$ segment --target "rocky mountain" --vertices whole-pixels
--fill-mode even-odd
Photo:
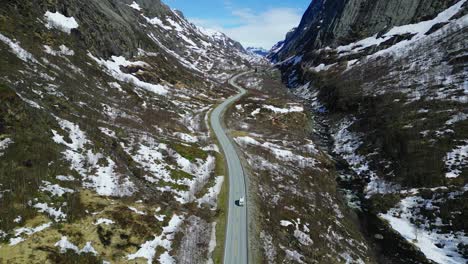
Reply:
[[[247,47],[246,49],[247,51],[260,56],[263,57],[264,57],[270,52],[266,50],[267,49],[256,47]]]
[[[0,197],[0,263],[126,263],[130,262],[197,263],[220,260],[223,240],[216,241],[216,233],[222,234],[223,229],[215,224],[224,217],[224,206],[218,207],[217,195],[224,190],[223,161],[206,123],[210,108],[234,92],[222,85],[231,75],[249,67],[258,60],[245,51],[240,44],[219,33],[198,28],[186,20],[180,12],[173,10],[158,0],[25,1],[15,0],[3,3],[0,12]]]
[[[282,70],[283,79],[297,96],[305,100],[314,114],[317,127],[316,136],[322,140],[334,157],[339,174],[338,180],[344,196],[350,205],[358,209],[363,229],[372,245],[376,245],[380,263],[465,263],[468,258],[467,212],[468,184],[468,92],[467,88],[468,16],[468,4],[466,0],[402,1],[398,0],[380,1],[317,0],[312,2],[298,27],[267,56]]]

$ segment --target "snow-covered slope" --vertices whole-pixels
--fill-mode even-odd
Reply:
[[[360,201],[366,221],[373,223],[367,226],[373,241],[387,252],[381,258],[397,263],[431,263],[460,263],[468,259],[465,221],[468,210],[465,206],[468,180],[466,144],[468,138],[467,105],[467,52],[468,4],[466,0],[451,1],[313,1],[298,28],[269,56],[283,72],[283,77],[297,95],[307,100],[326,133],[332,137],[332,152],[340,163],[342,185],[356,194],[350,201]],[[401,235],[402,239],[394,238],[393,233]],[[393,232],[384,231],[387,225]],[[418,248],[422,253],[413,252]]]
[[[268,51],[266,49],[257,47],[247,47],[246,50],[251,53],[255,54],[259,56],[264,57],[268,54]]]
[[[217,218],[217,196],[224,187],[220,156],[206,124],[210,108],[234,92],[221,84],[231,75],[249,67],[253,59],[239,44],[220,33],[207,34],[185,20],[181,13],[172,10],[158,0],[108,1],[93,0],[89,1],[68,0],[64,1],[16,1],[5,3],[0,10],[0,212],[0,263],[50,262],[55,263],[126,263],[130,261],[172,263],[205,262],[211,259],[213,240]],[[185,252],[198,252],[188,256]]]

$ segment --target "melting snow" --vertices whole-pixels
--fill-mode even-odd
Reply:
[[[59,50],[55,50],[51,47],[46,45],[44,45],[45,52],[51,55],[56,56],[74,56],[74,51],[69,49],[67,46],[63,45],[59,46]]]
[[[18,42],[15,42],[5,36],[0,33],[0,41],[1,41],[10,47],[10,50],[20,59],[26,62],[32,61],[30,62],[38,63],[38,62],[31,53],[28,52],[21,47]]]
[[[95,225],[101,225],[99,224],[110,225],[116,223],[112,220],[104,218],[100,218],[96,221]]]
[[[74,17],[67,17],[62,14],[58,12],[52,13],[48,11],[47,11],[44,16],[47,22],[46,26],[49,30],[50,29],[54,28],[64,32],[70,34],[72,29],[76,29],[79,26]]]
[[[49,205],[45,203],[37,203],[39,204],[35,204],[33,207],[39,210],[39,212],[43,213],[47,213],[50,216],[54,218],[56,222],[62,221],[66,219],[67,215],[66,214],[62,212],[61,208],[57,209],[53,208],[54,207],[49,207]]]
[[[413,212],[418,203],[419,197],[409,197],[402,200],[397,207],[390,210],[385,214],[380,214],[380,217],[387,220],[393,229],[399,233],[409,242],[416,246],[425,254],[427,258],[441,264],[451,264],[464,263],[466,260],[457,251],[457,245],[460,243],[468,244],[468,237],[462,234],[441,234],[435,231],[431,231],[417,226],[412,223]],[[440,244],[444,245],[443,249],[435,245]]]
[[[304,110],[305,109],[301,106],[293,105],[287,108],[280,108],[275,106],[269,105],[266,105],[262,106],[262,108],[267,109],[275,113],[284,114],[295,112],[303,112]],[[251,113],[252,116],[254,116],[260,113],[261,109],[261,108],[258,108]]]
[[[468,140],[464,140],[464,145],[462,145],[458,146],[448,153],[445,162],[446,166],[449,171],[446,174],[446,178],[456,178],[461,175],[463,169],[467,170],[468,164]]]
[[[70,242],[66,236],[62,236],[61,240],[60,240],[54,245],[57,247],[59,247],[61,253],[66,253],[68,249],[69,250],[75,251],[77,253],[79,252],[79,248],[77,246]]]
[[[215,184],[214,186],[209,188],[207,192],[202,198],[198,199],[198,204],[200,205],[204,203],[212,205],[215,210],[217,205],[216,201],[219,194],[223,185],[224,180],[224,176],[217,176],[215,180]]]
[[[164,95],[168,93],[168,90],[164,86],[157,84],[153,84],[141,81],[136,77],[134,75],[122,72],[120,68],[122,66],[126,67],[129,66],[147,66],[147,64],[143,62],[132,62],[127,60],[123,57],[112,56],[111,60],[98,59],[91,54],[89,52],[88,55],[100,65],[103,66],[107,69],[107,73],[112,76],[116,79],[120,81],[129,83],[146,90],[160,95]]]
[[[90,253],[94,255],[98,255],[97,251],[92,247],[91,242],[87,242],[84,247],[80,250],[77,246],[68,240],[68,237],[64,236],[62,236],[61,240],[55,243],[55,246],[59,248],[60,249],[60,253],[65,253],[69,250],[73,251],[78,254],[83,253]]]
[[[172,242],[174,238],[175,234],[174,234],[183,221],[183,217],[175,215],[173,215],[172,219],[169,221],[168,226],[164,227],[161,235],[155,237],[155,239],[148,241],[141,245],[140,249],[136,253],[128,255],[128,260],[133,260],[139,258],[143,258],[147,259],[147,263],[149,264],[153,263],[153,260],[156,254],[157,247],[161,247],[165,249],[165,251],[159,258],[159,262],[165,264],[176,263],[174,258],[167,253],[172,250]]]
[[[134,186],[132,182],[130,182],[128,178],[118,174],[115,171],[115,162],[109,158],[105,158],[101,153],[94,154],[90,149],[86,150],[85,146],[90,143],[86,137],[85,133],[75,124],[63,119],[56,118],[63,130],[68,132],[71,143],[66,142],[61,135],[58,134],[56,130],[52,130],[54,135],[53,139],[56,143],[65,145],[67,148],[63,153],[65,157],[71,164],[71,168],[77,171],[85,180],[84,187],[95,189],[99,195],[110,196],[129,196],[133,194]],[[105,161],[107,165],[103,166],[99,165],[99,161]],[[90,174],[89,171],[97,171],[93,174]],[[89,168],[85,168],[86,164]]]
[[[161,21],[158,17],[150,18],[143,16],[148,22],[149,23],[153,25],[156,25],[166,30],[172,30],[172,27],[168,26],[165,25],[162,20]]]
[[[9,139],[11,138],[7,138],[0,141],[0,158],[3,155],[3,151],[7,149],[9,145],[13,143],[13,140]]]
[[[419,23],[400,26],[395,27],[379,38],[377,34],[371,37],[343,46],[338,47],[336,51],[340,52],[340,56],[350,53],[359,52],[374,45],[379,45],[395,36],[406,34],[413,34],[414,36],[409,40],[405,40],[398,43],[387,49],[380,51],[371,56],[378,56],[385,53],[392,52],[397,52],[406,46],[419,40],[427,36],[424,34],[429,31],[435,24],[447,22],[456,14],[460,11],[462,7],[467,0],[462,0],[442,12],[435,18],[431,20],[419,22]]]
[[[254,139],[248,136],[238,137],[234,139],[237,144],[242,145],[250,145],[259,146],[268,150],[275,156],[275,158],[281,161],[287,161],[296,163],[302,167],[312,166],[316,163],[315,159],[295,154],[290,150],[278,145],[268,142],[261,143]]]
[[[128,207],[128,209],[129,209],[135,213],[141,215],[146,215],[146,213],[137,209],[138,208],[132,207]]]
[[[133,3],[129,5],[127,5],[134,9],[138,11],[141,11],[142,9],[139,5],[139,4],[134,1],[133,2]]]
[[[50,222],[38,226],[34,228],[29,228],[25,227],[19,228],[14,230],[15,234],[15,237],[10,239],[10,245],[15,245],[25,240],[20,236],[24,234],[25,235],[30,236],[33,234],[40,232],[48,228],[52,225],[52,222]]]
[[[60,175],[55,177],[57,178],[55,179],[62,181],[75,181],[75,178],[72,176],[66,176]]]
[[[60,186],[57,184],[52,185],[51,183],[47,181],[43,181],[43,184],[44,185],[40,186],[40,190],[48,192],[52,194],[52,196],[63,196],[63,194],[68,193],[74,193],[74,190],[68,188],[64,188]]]

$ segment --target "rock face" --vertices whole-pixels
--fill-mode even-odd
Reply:
[[[267,56],[283,71],[283,79],[292,89],[294,93],[308,101],[318,122],[323,124],[323,132],[330,137],[330,151],[336,157],[341,174],[339,181],[344,189],[350,190],[358,196],[371,239],[387,250],[381,260],[396,263],[426,263],[431,260],[440,263],[464,263],[468,257],[466,249],[467,229],[462,219],[468,212],[466,207],[468,175],[467,149],[468,133],[467,51],[468,1],[329,1],[312,1],[298,28]],[[382,232],[386,225],[396,232]],[[423,253],[414,253],[413,247]],[[405,239],[395,238],[395,233]]]
[[[413,1],[399,0],[388,1],[384,0],[371,1],[367,0],[341,0],[333,1],[319,0],[313,2],[306,11],[298,27],[286,36],[286,43],[279,53],[277,51],[277,60],[282,60],[303,50],[307,50],[323,48],[327,46],[334,47],[359,40],[364,38],[384,31],[396,26],[410,24],[420,21],[432,18],[455,1],[451,0],[417,0]]]

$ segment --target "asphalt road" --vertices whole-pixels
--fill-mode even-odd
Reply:
[[[233,76],[233,78],[228,82],[239,90],[239,94],[229,98],[213,110],[210,122],[222,148],[227,162],[229,177],[229,195],[228,218],[226,230],[224,260],[224,264],[241,264],[248,263],[248,248],[247,215],[247,202],[245,177],[241,163],[232,142],[228,137],[222,125],[223,115],[226,109],[233,103],[246,94],[246,90],[236,85],[235,81],[240,77],[248,72]],[[246,205],[242,207],[237,206],[235,202],[241,197],[245,197],[245,201]]]

